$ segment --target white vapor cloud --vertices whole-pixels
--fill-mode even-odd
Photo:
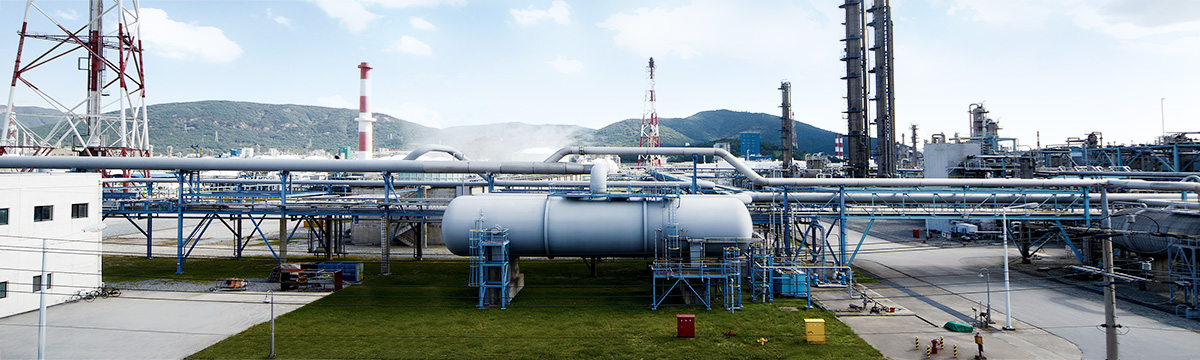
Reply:
[[[410,17],[409,22],[412,27],[419,30],[436,30],[436,26],[428,21],[422,18],[417,17],[413,16],[415,17]]]
[[[216,27],[195,25],[172,20],[164,10],[153,8],[142,8],[140,20],[144,28],[143,39],[149,44],[145,47],[151,52],[167,58],[180,59],[195,59],[212,63],[224,63],[231,62],[241,55],[243,51],[238,44],[226,37],[222,30]]]
[[[510,13],[518,23],[525,24],[535,23],[543,19],[553,19],[554,22],[560,24],[570,24],[569,11],[569,6],[565,1],[559,0],[555,0],[548,9],[542,10],[531,6],[526,10],[510,9]]]
[[[557,59],[547,62],[551,65],[558,71],[562,73],[573,73],[582,71],[583,67],[584,67],[582,61],[567,58],[560,55],[555,58]]]
[[[413,122],[425,126],[437,128],[442,128],[440,116],[440,112],[434,109],[429,108],[419,104],[408,102],[399,104],[399,108],[381,108],[380,112],[394,116],[400,119]]]
[[[428,56],[432,54],[432,50],[430,46],[413,37],[405,35],[399,40],[394,42],[391,50],[404,53],[421,56]]]

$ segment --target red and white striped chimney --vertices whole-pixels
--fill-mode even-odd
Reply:
[[[370,91],[370,85],[368,73],[371,68],[367,62],[362,62],[358,67],[360,70],[360,103],[358,120],[358,149],[356,159],[371,159],[373,148],[373,124],[374,120],[368,106],[368,98]]]

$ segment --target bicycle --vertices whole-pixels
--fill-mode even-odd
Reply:
[[[91,302],[95,300],[96,296],[93,291],[85,290],[80,290],[73,294],[69,301],[71,302],[75,302],[80,300],[84,300],[88,302]]]
[[[104,286],[97,289],[96,293],[97,292],[99,296],[106,298],[110,297],[119,297],[121,294],[121,290],[115,287],[111,286]]]

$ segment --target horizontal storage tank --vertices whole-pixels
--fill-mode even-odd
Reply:
[[[458,197],[451,202],[444,213],[442,222],[444,243],[452,253],[462,256],[469,255],[469,236],[471,228],[500,226],[508,229],[509,248],[511,255],[524,256],[653,256],[657,247],[661,251],[669,216],[668,207],[674,207],[680,236],[693,239],[730,239],[749,240],[752,235],[752,222],[744,203],[736,197],[717,195],[682,195],[678,199],[656,200],[612,198],[608,199],[571,198],[541,194],[489,194]]]
[[[1139,232],[1185,234],[1191,235],[1200,234],[1200,214],[1150,209],[1126,209],[1114,213],[1111,218],[1111,227],[1115,230],[1126,230]],[[1148,234],[1130,234],[1112,237],[1113,244],[1119,248],[1147,255],[1158,256],[1166,256],[1168,249],[1177,239],[1170,237],[1156,236]]]

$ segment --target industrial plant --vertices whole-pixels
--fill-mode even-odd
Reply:
[[[1089,320],[1103,331],[1088,335],[1104,339],[1106,357],[1117,359],[1122,326],[1116,313],[1118,292],[1128,287],[1164,313],[1194,323],[1200,316],[1200,132],[1173,132],[1134,146],[1105,142],[1102,132],[1082,133],[1059,144],[1029,146],[1007,136],[993,114],[1006,111],[983,103],[962,104],[961,129],[927,129],[919,143],[917,123],[898,129],[894,60],[892,10],[887,0],[845,0],[843,72],[846,124],[827,153],[802,153],[798,147],[792,82],[779,82],[778,128],[772,132],[742,132],[736,140],[703,147],[665,145],[657,110],[656,69],[672,65],[650,58],[644,64],[644,104],[635,146],[573,145],[508,160],[477,160],[455,147],[435,143],[400,151],[377,148],[370,72],[380,64],[359,63],[359,116],[343,120],[354,127],[357,144],[345,144],[345,155],[311,158],[254,155],[253,149],[236,149],[217,157],[171,153],[152,145],[137,2],[90,0],[90,22],[82,28],[26,28],[38,11],[30,0],[20,34],[22,46],[41,41],[57,43],[44,53],[18,48],[0,140],[0,264],[0,318],[71,302],[71,292],[49,293],[55,287],[100,288],[105,237],[83,230],[96,223],[120,221],[144,235],[135,258],[156,258],[168,247],[177,274],[189,274],[195,254],[217,236],[233,238],[232,245],[214,252],[222,262],[258,257],[284,268],[297,261],[379,264],[377,274],[351,265],[338,274],[337,287],[365,284],[363,277],[391,276],[397,260],[462,260],[475,314],[520,308],[527,289],[540,280],[522,270],[523,263],[569,258],[592,273],[616,261],[638,261],[644,311],[692,312],[701,327],[706,313],[728,312],[735,316],[748,306],[786,299],[842,317],[921,315],[921,309],[896,303],[934,298],[914,289],[904,294],[884,291],[911,286],[882,273],[887,260],[873,259],[869,270],[857,262],[882,243],[929,250],[987,249],[993,258],[1004,257],[1003,268],[987,269],[987,302],[957,310],[970,317],[969,331],[1004,337],[1021,310],[992,309],[992,276],[1003,276],[1006,296],[1010,270],[1055,279],[1086,279],[1082,287],[1103,293],[1104,305]],[[84,99],[44,92],[31,73],[82,56],[88,80]],[[50,128],[23,122],[12,92],[37,92],[57,114]],[[170,246],[155,240],[155,227],[167,225],[175,232]],[[272,292],[289,290],[287,270],[281,270]],[[920,337],[910,357],[929,356]],[[913,335],[898,332],[891,335],[912,348]],[[765,144],[779,144],[778,160],[765,150]],[[1057,256],[1064,262],[1048,266],[1038,261]],[[964,353],[974,356],[974,343],[963,342]],[[825,328],[821,325],[797,323],[797,329]],[[867,341],[890,357],[882,342]]]

